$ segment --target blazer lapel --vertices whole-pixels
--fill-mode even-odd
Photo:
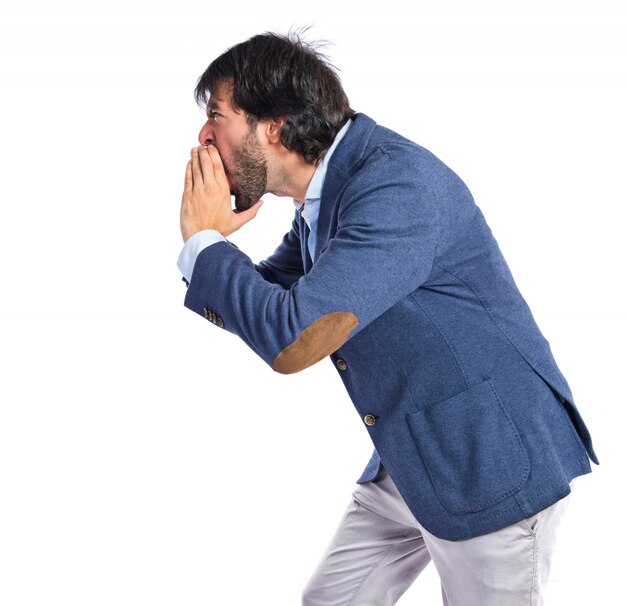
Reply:
[[[322,190],[319,213],[315,250],[315,258],[316,260],[327,245],[330,238],[337,232],[337,221],[336,204],[344,187],[352,174],[357,170],[363,159],[363,154],[376,124],[373,120],[364,114],[357,114],[352,125],[330,159]],[[301,218],[302,224],[306,223]]]

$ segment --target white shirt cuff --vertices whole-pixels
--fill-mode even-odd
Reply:
[[[179,269],[188,283],[191,281],[192,274],[196,259],[202,250],[211,245],[226,240],[217,230],[203,230],[192,235],[186,242],[179,256],[177,263]]]

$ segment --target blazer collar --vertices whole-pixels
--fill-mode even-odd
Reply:
[[[332,156],[329,163],[328,170],[322,191],[322,199],[326,194],[326,190],[330,182],[334,181],[332,173],[338,171],[347,175],[351,174],[357,164],[359,164],[362,158],[376,124],[373,120],[364,114],[359,113],[354,117],[352,125],[337,147]]]
[[[338,197],[348,178],[357,170],[361,163],[370,139],[374,130],[377,125],[373,120],[364,114],[357,114],[350,128],[335,150],[330,159],[322,190],[316,235],[315,252],[315,260],[319,256],[320,250],[326,246],[330,237],[329,228],[334,206]],[[309,270],[305,259],[305,272]]]
[[[364,114],[359,113],[355,117],[351,126],[332,154],[322,188],[316,236],[315,259],[319,256],[320,250],[326,246],[330,237],[329,226],[335,203],[348,178],[360,166],[372,133],[377,125],[373,120]],[[307,244],[308,228],[302,216],[298,214],[299,225],[301,236],[301,251],[305,273],[309,272],[313,262],[310,257]]]

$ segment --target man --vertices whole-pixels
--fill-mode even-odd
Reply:
[[[597,463],[588,431],[573,402],[571,392],[515,283],[485,220],[462,181],[431,153],[351,109],[338,77],[315,50],[296,37],[264,34],[231,48],[208,67],[196,86],[196,99],[207,108],[207,119],[187,167],[181,211],[181,228],[185,244],[178,263],[188,287],[184,304],[218,326],[239,336],[278,373],[296,373],[330,355],[376,448],[334,538],[304,593],[303,605],[393,605],[432,558],[440,575],[445,605],[538,605],[546,582],[555,529],[574,477],[590,472],[589,458]],[[293,224],[272,256],[257,265],[225,238],[257,215],[264,192],[293,197],[296,208]],[[230,194],[234,194],[237,211],[231,209]]]

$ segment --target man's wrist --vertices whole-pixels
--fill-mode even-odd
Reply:
[[[213,244],[227,240],[220,232],[210,229],[206,229],[195,233],[187,239],[179,256],[177,263],[179,269],[189,284],[191,280],[196,259],[202,250]]]

